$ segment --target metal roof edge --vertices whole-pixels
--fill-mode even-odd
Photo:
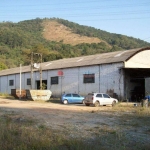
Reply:
[[[132,54],[132,55],[125,60],[126,61],[127,61],[135,55],[140,52],[146,50],[150,50],[150,47],[146,47],[144,48],[138,48],[136,52]]]

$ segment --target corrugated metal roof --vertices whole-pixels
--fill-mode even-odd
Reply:
[[[137,53],[144,50],[150,50],[150,48],[137,48],[139,49],[134,49],[128,50],[118,51],[106,53],[93,55],[78,57],[73,58],[69,58],[52,61],[42,63],[42,70],[57,69],[69,68],[73,67],[86,66],[97,65],[101,64],[114,63],[119,62],[123,62],[127,60]],[[16,67],[18,68],[13,68],[0,71],[0,76],[14,74],[16,74],[20,73],[20,67]],[[30,64],[29,66],[22,66],[21,70],[23,71],[21,72],[30,72],[31,70]],[[34,69],[34,71],[37,71],[37,69]]]

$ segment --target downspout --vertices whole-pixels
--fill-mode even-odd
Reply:
[[[122,72],[120,68],[119,70],[120,77],[119,80],[119,89],[120,95],[119,100],[121,100],[121,88],[120,85],[121,87],[120,83],[121,85],[120,81],[121,83]]]
[[[119,85],[120,97],[120,101],[121,99],[121,78],[123,75],[123,70],[121,68],[119,71],[120,75],[119,81]],[[125,88],[126,90],[125,86],[126,87],[125,83],[126,85],[125,81],[125,77],[123,81],[124,83],[124,93],[125,91],[126,92]],[[125,69],[125,61],[123,61],[123,66]],[[125,97],[125,93],[124,94]]]
[[[80,93],[79,86],[80,88],[79,83],[79,79],[80,67],[78,69],[78,94],[80,94]]]

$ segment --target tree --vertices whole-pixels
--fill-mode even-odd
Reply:
[[[8,69],[8,68],[4,63],[0,62],[0,70]]]

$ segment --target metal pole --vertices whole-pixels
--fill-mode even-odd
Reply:
[[[31,90],[33,87],[33,51],[31,54]]]
[[[19,99],[21,99],[21,63],[20,66],[20,92]]]
[[[42,54],[40,54],[41,58],[40,65],[40,90],[42,90],[42,65],[41,67],[42,63]]]

